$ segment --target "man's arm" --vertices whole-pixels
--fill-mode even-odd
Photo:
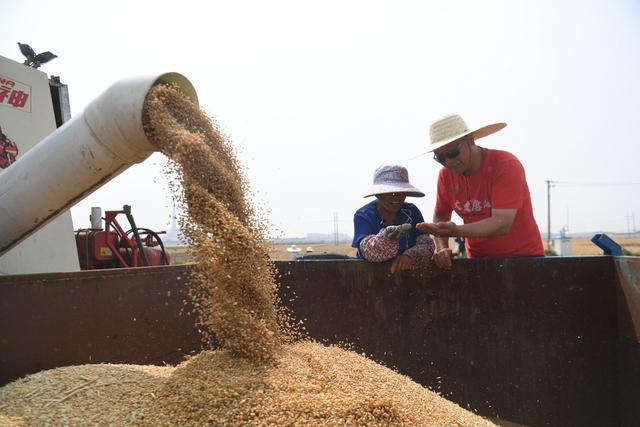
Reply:
[[[433,227],[430,225],[438,224],[449,223],[453,211],[453,207],[447,187],[444,167],[440,172],[438,177],[437,190],[436,205],[434,209],[433,220],[434,224],[422,223],[417,224],[415,228],[434,236],[435,248],[433,259],[436,265],[440,268],[450,270],[452,267],[452,252],[449,246],[449,238],[446,236],[440,236],[432,232]]]
[[[518,209],[492,209],[492,213],[491,217],[472,223],[460,225],[456,225],[447,218],[441,218],[434,214],[434,223],[419,223],[415,226],[422,231],[429,233],[435,236],[436,249],[434,255],[434,261],[438,267],[445,269],[451,269],[452,265],[452,251],[449,247],[449,237],[486,237],[497,236],[507,234],[513,223]]]
[[[472,223],[457,226],[457,234],[454,236],[467,237],[486,237],[499,236],[507,234],[511,228],[515,219],[517,213],[517,209],[492,209],[492,213],[491,217]]]
[[[422,225],[427,223],[423,223],[416,227],[420,230],[426,232],[435,236],[435,248],[436,252],[440,251],[440,250],[449,248],[449,237],[440,237],[427,229]],[[441,217],[434,213],[433,218],[433,224],[444,223],[448,223],[450,219],[450,215],[448,218]]]
[[[436,249],[441,245],[448,248],[448,237],[488,237],[504,235],[508,233],[515,219],[517,213],[517,209],[492,209],[492,213],[491,217],[472,223],[458,225],[449,221],[441,221],[434,214],[434,224],[423,223],[416,226],[421,230],[427,232],[436,236]]]
[[[430,225],[441,224],[448,224],[451,217],[450,213],[447,217],[434,213],[433,220],[435,224],[421,223],[416,225],[416,228],[434,235],[435,247],[433,258],[436,265],[440,268],[448,270],[452,269],[452,251],[449,247],[449,238],[444,236],[440,237],[429,231],[431,229]]]

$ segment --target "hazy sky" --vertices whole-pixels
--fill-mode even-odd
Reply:
[[[129,76],[176,71],[185,75],[196,87],[202,108],[216,118],[238,148],[256,196],[255,201],[285,236],[303,236],[310,232],[334,232],[334,212],[338,214],[340,232],[352,234],[352,212],[369,200],[361,197],[371,183],[373,170],[381,164],[400,163],[407,165],[412,183],[428,194],[425,198],[412,199],[429,219],[433,211],[438,166],[429,155],[404,161],[427,149],[429,122],[449,113],[460,113],[472,128],[504,120],[508,128],[477,143],[484,146],[511,151],[524,163],[538,227],[547,230],[547,179],[560,182],[552,191],[552,229],[555,233],[568,222],[570,231],[627,231],[634,219],[640,229],[640,145],[636,139],[640,129],[640,1],[624,0],[385,1],[140,1],[0,0],[1,31],[0,55],[22,61],[16,42],[27,42],[38,52],[50,50],[59,57],[40,69],[51,75],[57,75],[68,85],[73,116],[113,82]],[[91,205],[113,210],[130,203],[138,226],[166,230],[171,217],[171,197],[162,176],[163,155],[155,154],[144,163],[136,165],[72,208],[75,227],[88,227]]]

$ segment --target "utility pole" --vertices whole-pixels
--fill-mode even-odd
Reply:
[[[626,214],[627,229],[627,233],[630,237],[631,234],[630,221],[630,214],[628,211]]]
[[[551,251],[551,216],[550,214],[551,210],[550,206],[551,202],[550,193],[550,188],[557,182],[550,180],[546,180],[547,186],[547,249]]]
[[[339,244],[339,239],[338,220],[338,213],[336,212],[333,213],[334,227],[334,245],[338,246]]]

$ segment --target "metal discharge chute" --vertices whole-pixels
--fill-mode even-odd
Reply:
[[[191,83],[179,73],[166,73],[158,76],[151,76],[121,80],[113,85],[89,104],[81,114],[67,122],[40,142],[21,158],[0,174],[0,256],[4,253],[77,202],[109,181],[135,163],[140,163],[158,149],[146,138],[142,121],[144,101],[149,90],[156,84],[175,84],[188,98],[197,103],[197,94]]]

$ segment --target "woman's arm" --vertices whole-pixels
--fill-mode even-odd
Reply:
[[[411,258],[411,267],[415,267],[427,265],[432,259],[435,249],[435,244],[433,239],[427,234],[422,234],[416,238],[416,245],[406,250],[404,253]]]
[[[385,237],[384,227],[376,234],[367,236],[361,240],[359,247],[360,252],[367,261],[374,262],[380,262],[387,261],[393,258],[398,254],[399,242],[390,240]]]

